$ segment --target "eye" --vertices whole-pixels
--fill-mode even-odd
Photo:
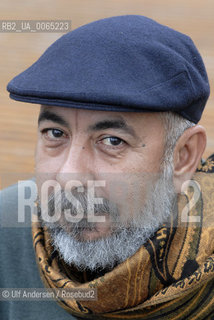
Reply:
[[[100,148],[105,152],[110,154],[111,155],[120,152],[125,151],[127,146],[128,146],[128,143],[122,139],[118,137],[114,136],[109,136],[101,138],[98,142],[97,142]]]
[[[45,137],[46,138],[49,140],[54,140],[62,138],[64,136],[64,132],[61,130],[54,128],[45,128],[47,129],[43,129],[41,132]]]
[[[111,136],[113,137],[107,137],[101,140],[103,143],[104,144],[110,146],[118,146],[122,144],[123,144],[124,141],[121,139],[117,137]]]

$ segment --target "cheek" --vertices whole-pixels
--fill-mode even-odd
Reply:
[[[49,150],[43,146],[42,142],[40,141],[38,141],[35,154],[35,163],[36,173],[41,172],[49,174],[56,173],[58,170],[63,160],[64,156],[64,152],[57,152],[57,154],[55,150]]]
[[[62,157],[62,154],[55,157],[52,156],[44,150],[44,148],[41,142],[38,142],[37,145],[35,155],[35,169],[36,181],[39,193],[40,195],[41,191],[41,188],[44,183],[51,180],[56,181],[56,174],[62,160],[59,158]]]
[[[139,212],[141,212],[144,205],[147,195],[149,195],[150,186],[152,182],[151,175],[150,173],[130,172],[124,172],[122,173],[116,173],[109,176],[108,175],[106,193],[107,191],[107,199],[109,199],[112,204],[115,204],[118,209],[120,217],[121,222],[125,222],[132,218],[139,215]]]
[[[164,147],[162,141],[161,141],[157,139],[157,140],[150,141],[150,142],[146,144],[146,146],[143,150],[142,154],[133,158],[132,161],[136,169],[136,172],[145,173],[143,172],[150,173],[156,175],[160,172],[161,165],[162,159],[164,152]]]
[[[137,217],[144,207],[146,200],[151,196],[152,188],[158,179],[160,171],[160,164],[162,153],[162,149],[159,143],[151,143],[146,146],[143,153],[136,149],[136,152],[132,152],[121,164],[113,166],[115,170],[114,173],[107,175],[107,191],[108,197],[111,202],[116,204],[119,211],[120,217],[123,222],[127,221],[131,218]]]

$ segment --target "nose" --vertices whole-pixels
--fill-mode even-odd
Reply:
[[[94,165],[92,151],[88,148],[79,143],[72,143],[69,150],[65,154],[63,158],[62,163],[59,167],[58,171],[56,174],[56,179],[60,184],[63,189],[69,181],[69,188],[73,189],[79,185],[80,186],[86,187],[88,180],[94,180],[94,173],[93,169]]]

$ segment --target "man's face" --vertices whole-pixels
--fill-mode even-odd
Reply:
[[[56,228],[73,237],[76,241],[88,243],[110,238],[112,234],[116,233],[123,229],[129,230],[130,222],[136,221],[135,225],[142,223],[144,206],[147,198],[151,198],[152,189],[158,179],[161,169],[161,164],[164,152],[164,127],[158,113],[113,112],[75,109],[42,106],[39,119],[38,136],[38,142],[36,152],[36,171],[40,197],[42,196],[42,183],[48,179],[56,181],[66,192],[75,192],[80,203],[85,205],[87,198],[78,197],[78,185],[90,190],[87,181],[105,181],[104,185],[95,188],[95,194],[106,201],[106,206],[98,207],[96,214],[104,217],[104,221],[92,223],[83,218],[81,223],[70,223],[61,211],[61,216],[52,229]],[[64,198],[62,208],[69,209],[68,201]],[[145,228],[149,222],[145,213]],[[52,194],[52,205],[54,205],[54,194]],[[112,204],[114,209],[110,212],[110,208]]]

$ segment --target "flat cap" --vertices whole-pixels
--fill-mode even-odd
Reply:
[[[189,37],[166,26],[160,24],[149,18],[139,15],[125,15],[102,19],[85,25],[66,34],[53,43],[33,65],[10,81],[7,87],[11,98],[20,101],[49,105],[76,108],[98,110],[115,111],[146,112],[171,111],[178,113],[187,119],[196,123],[199,121],[209,95],[209,83],[206,71],[201,57],[193,42]]]

